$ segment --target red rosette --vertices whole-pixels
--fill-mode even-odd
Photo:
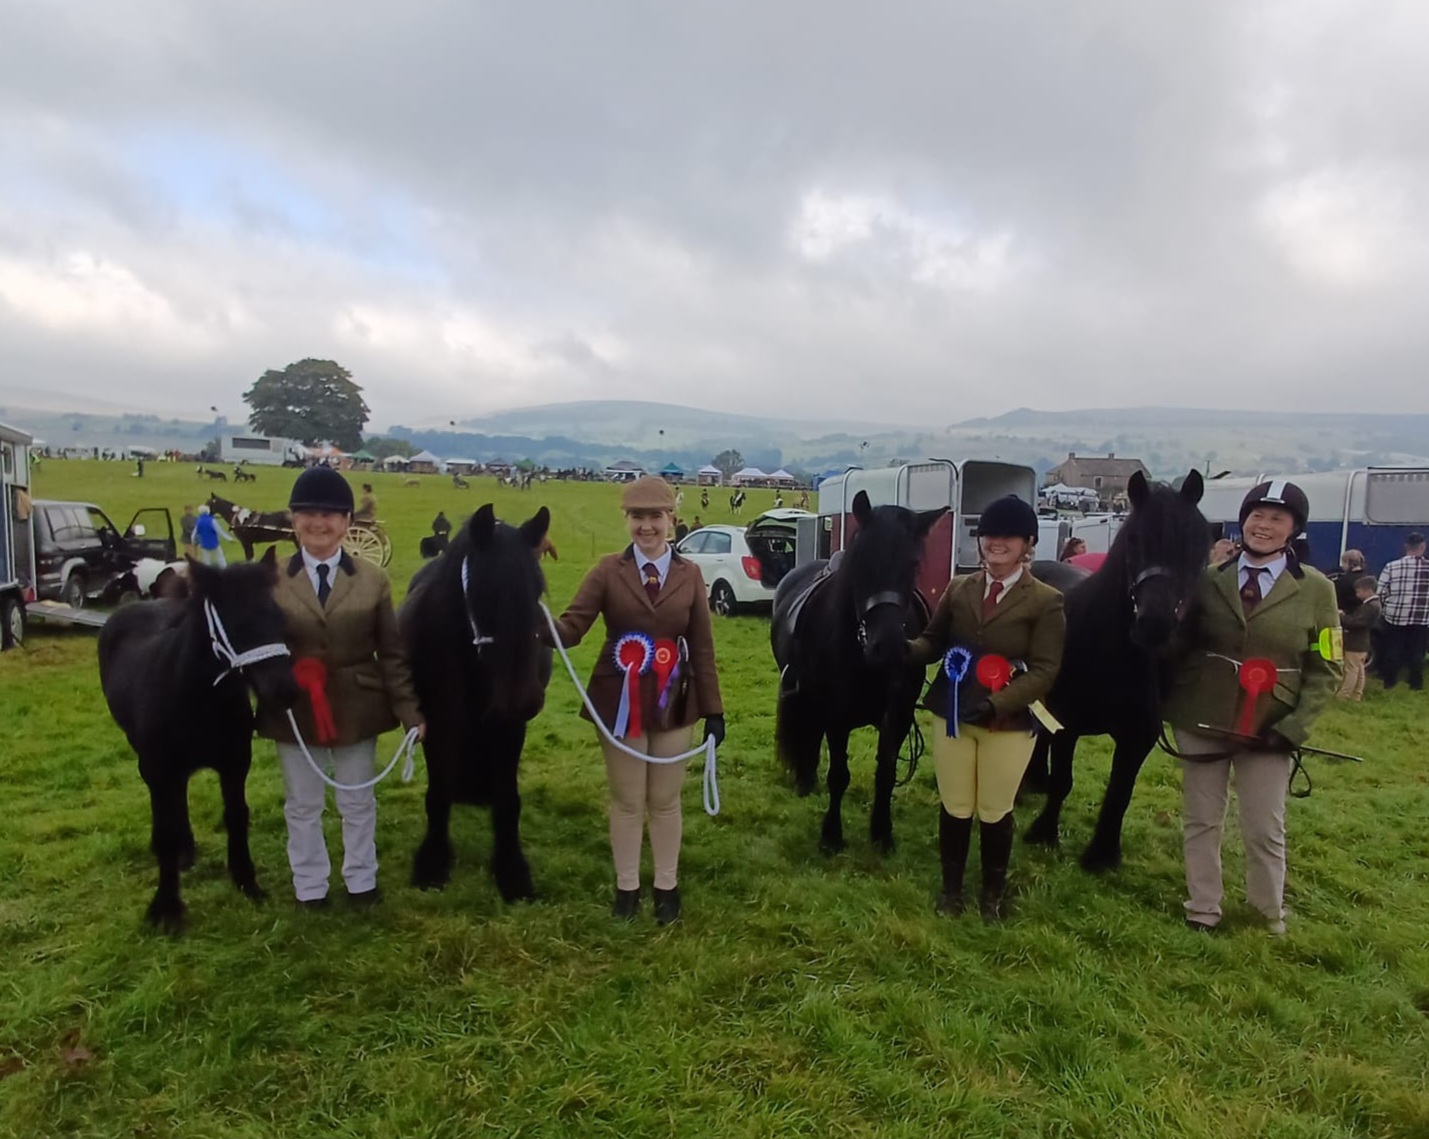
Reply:
[[[1237,729],[1238,734],[1248,736],[1254,735],[1255,710],[1259,697],[1273,691],[1278,679],[1278,671],[1274,661],[1264,658],[1250,658],[1241,663],[1238,670],[1238,681],[1245,694],[1242,703],[1242,710]]]
[[[991,692],[998,692],[1010,682],[1012,677],[1012,667],[1008,659],[998,654],[988,653],[978,659],[975,670],[976,681]]]
[[[296,659],[291,667],[295,681],[308,696],[313,713],[316,741],[320,744],[330,744],[337,740],[337,731],[334,717],[326,693],[327,670],[325,664],[318,658],[305,657]]]

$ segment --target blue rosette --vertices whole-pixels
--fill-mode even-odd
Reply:
[[[942,665],[943,672],[949,681],[946,711],[946,733],[948,737],[957,738],[959,734],[958,727],[959,718],[958,701],[960,683],[967,674],[973,660],[973,654],[967,649],[961,646],[953,646],[945,655]]]
[[[644,633],[627,633],[617,640],[613,653],[615,664],[625,675],[613,731],[615,735],[628,738],[640,737],[643,733],[639,695],[639,677],[650,670],[655,654],[654,640]]]

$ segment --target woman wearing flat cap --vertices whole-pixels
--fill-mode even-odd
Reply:
[[[1030,505],[1011,494],[986,506],[976,529],[982,569],[951,581],[922,636],[910,642],[910,659],[920,664],[939,663],[938,671],[922,702],[934,714],[933,751],[941,803],[939,837],[943,887],[935,909],[954,917],[965,910],[963,884],[974,816],[979,820],[982,884],[980,908],[984,920],[1000,921],[1006,914],[1006,881],[1013,839],[1015,794],[1032,755],[1034,722],[1029,707],[1048,693],[1060,667],[1065,636],[1064,600],[1058,591],[1032,577],[1030,563],[1038,532],[1038,517]]]
[[[725,731],[706,587],[698,567],[680,557],[670,545],[676,496],[663,478],[643,477],[627,485],[620,499],[631,541],[624,551],[606,556],[588,573],[557,625],[563,645],[576,646],[599,616],[605,620],[605,640],[587,688],[600,720],[627,748],[652,757],[672,757],[691,749],[693,726],[703,717],[705,737],[722,743]],[[647,819],[654,871],[653,898],[656,921],[665,926],[682,913],[677,874],[682,830],[680,794],[686,763],[644,762],[615,747],[600,735],[609,783],[609,834],[617,879],[613,915],[631,920],[639,909],[642,838]]]
[[[299,547],[273,591],[286,620],[286,638],[299,682],[308,694],[292,710],[312,757],[340,783],[353,785],[373,778],[377,736],[399,725],[425,731],[394,613],[388,578],[381,568],[347,554],[342,547],[354,507],[353,492],[341,473],[322,465],[305,470],[295,481],[288,506]],[[322,827],[327,787],[305,760],[285,716],[260,718],[258,734],[275,741],[285,780],[288,851],[296,898],[307,909],[326,905],[331,867]],[[342,820],[343,854],[342,875],[350,902],[361,907],[379,901],[375,836],[376,802],[373,787],[358,791],[335,791],[335,801]]]

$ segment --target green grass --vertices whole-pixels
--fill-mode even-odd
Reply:
[[[1181,928],[1177,771],[1164,755],[1150,759],[1128,817],[1126,867],[1094,879],[1075,865],[1108,767],[1104,748],[1085,745],[1061,855],[1017,846],[1012,867],[1020,889],[1015,918],[1000,929],[932,915],[937,869],[931,763],[894,798],[899,849],[882,858],[866,842],[872,740],[859,738],[846,811],[849,851],[831,860],[816,852],[822,796],[796,800],[773,759],[773,672],[762,618],[715,622],[731,736],[721,755],[722,816],[704,817],[696,778],[687,781],[682,924],[612,923],[602,763],[567,682],[559,674],[524,755],[524,834],[542,900],[522,907],[501,904],[486,869],[491,832],[484,812],[458,810],[453,822],[459,862],[448,890],[421,894],[405,884],[422,825],[421,780],[379,790],[385,904],[372,912],[298,913],[289,901],[279,775],[269,746],[259,743],[249,789],[255,859],[271,900],[253,906],[225,880],[216,779],[205,773],[191,787],[200,863],[184,880],[191,927],[179,940],[149,933],[141,918],[154,884],[145,789],[98,692],[93,633],[33,630],[27,650],[0,656],[0,765],[4,785],[0,856],[0,1134],[111,1136],[827,1135],[832,1136],[1429,1136],[1429,837],[1429,772],[1422,755],[1423,696],[1373,687],[1365,705],[1329,711],[1318,739],[1366,756],[1364,767],[1316,767],[1316,795],[1290,805],[1292,933],[1268,939],[1239,903],[1237,842],[1227,842],[1228,920],[1223,935],[1199,938]],[[439,506],[455,517],[490,499],[513,520],[549,504],[562,561],[549,567],[554,605],[564,604],[591,560],[622,539],[614,487],[549,485],[521,495],[480,479],[469,493],[376,476],[399,591],[418,563],[416,543]],[[142,483],[117,464],[49,463],[37,478],[37,495],[96,499],[122,523],[135,507],[198,498],[193,472],[151,464]],[[281,506],[292,475],[268,470],[236,496],[254,507]]]

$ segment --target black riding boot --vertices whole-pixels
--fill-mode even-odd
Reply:
[[[1014,817],[1010,812],[996,823],[980,823],[980,848],[982,867],[981,915],[985,921],[994,922],[1003,920],[1007,913],[1007,875],[1014,835]]]
[[[973,821],[971,817],[963,818],[954,817],[940,805],[939,834],[939,846],[942,874],[942,891],[935,907],[936,912],[950,916],[957,916],[965,910],[963,882],[968,855]]]

